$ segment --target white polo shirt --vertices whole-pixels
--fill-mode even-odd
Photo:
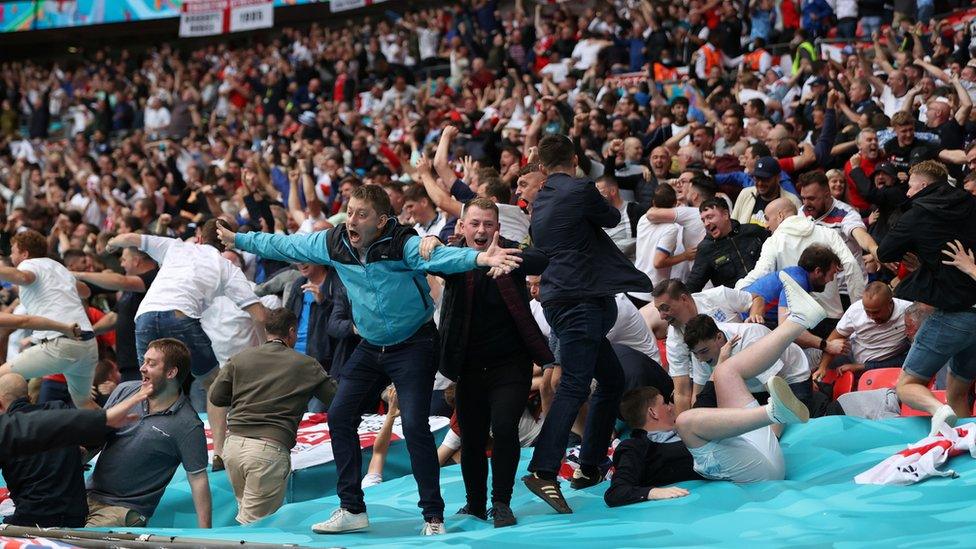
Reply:
[[[39,316],[67,324],[77,323],[83,331],[92,331],[92,326],[86,314],[84,306],[78,293],[74,276],[61,264],[49,258],[29,258],[18,264],[17,269],[35,274],[35,281],[30,284],[18,286],[20,300],[28,315]],[[31,335],[33,341],[56,338],[64,335],[56,331],[34,331]]]
[[[142,234],[139,250],[146,253],[160,265],[159,272],[142,301],[136,314],[136,318],[147,312],[179,311],[191,318],[200,319],[218,296],[226,296],[240,309],[258,302],[258,298],[240,269],[222,256],[218,250],[211,246],[183,242],[177,239]]]
[[[229,359],[248,348],[262,344],[251,316],[237,307],[234,302],[224,296],[218,296],[206,310],[201,318],[201,326],[211,341],[214,354],[218,362],[219,367],[223,367]],[[282,307],[281,299],[276,295],[271,294],[260,298],[261,303],[270,310]]]
[[[863,364],[869,361],[875,361],[890,358],[904,349],[906,337],[905,328],[905,312],[912,302],[894,298],[894,308],[891,318],[886,322],[879,324],[868,318],[864,310],[863,301],[859,300],[852,304],[841,318],[836,328],[837,332],[850,340],[854,360],[858,363]]]
[[[607,339],[612,343],[623,345],[642,353],[653,359],[660,364],[661,360],[660,353],[653,335],[650,331],[644,319],[631,301],[623,294],[616,294],[615,299],[617,310],[617,319],[614,325],[607,334]]]
[[[635,266],[649,277],[654,287],[661,281],[671,278],[672,267],[668,267],[659,269],[654,267],[654,258],[658,250],[670,256],[685,251],[680,241],[681,227],[675,223],[653,223],[645,215],[638,221],[637,230],[635,260]],[[642,293],[632,291],[631,296],[644,301],[652,301],[651,292]]]

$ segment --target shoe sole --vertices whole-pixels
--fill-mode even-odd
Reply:
[[[788,298],[791,293],[804,301],[809,301],[812,309],[816,311],[816,315],[819,319],[814,325],[806,328],[812,329],[826,317],[826,312],[820,304],[790,276],[784,273],[780,273],[779,278],[783,286],[792,290],[786,292]],[[806,319],[809,325],[811,319]]]
[[[809,410],[794,394],[786,381],[779,377],[773,377],[767,383],[767,388],[770,394],[770,397],[776,399],[783,407],[791,412],[797,419],[799,423],[806,423],[809,419]]]
[[[313,526],[312,531],[317,534],[325,534],[329,535],[336,534],[341,534],[359,531],[369,528],[369,524],[358,527],[335,531],[331,530],[327,530],[317,529]]]
[[[588,488],[595,486],[603,481],[601,480],[595,482],[588,481],[582,484],[575,482],[575,478],[574,480],[570,482],[570,487],[575,490],[580,490]]]
[[[558,502],[552,500],[547,493],[543,491],[542,487],[533,482],[535,479],[530,475],[522,478],[523,482],[530,491],[560,514],[572,514],[573,510],[565,502],[565,498],[562,498],[565,508],[561,508],[558,504]]]

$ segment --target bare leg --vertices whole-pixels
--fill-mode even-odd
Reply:
[[[900,401],[914,409],[921,411],[925,411],[932,415],[943,405],[932,393],[928,386],[929,380],[917,377],[903,370],[897,383],[897,395]]]
[[[719,408],[711,409],[701,408],[685,411],[678,417],[677,426],[681,438],[690,449],[705,445],[709,441],[729,438],[774,424],[765,407],[744,408],[756,400],[745,384],[746,379],[753,378],[770,367],[806,328],[787,319],[772,332],[717,366],[713,374]]]
[[[972,382],[961,379],[957,377],[950,371],[948,374],[947,392],[946,393],[948,403],[959,418],[972,416],[971,408],[969,401],[970,389]]]

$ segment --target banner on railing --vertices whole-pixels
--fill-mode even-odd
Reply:
[[[273,0],[185,0],[181,8],[179,37],[197,37],[253,30],[273,27],[274,7]]]

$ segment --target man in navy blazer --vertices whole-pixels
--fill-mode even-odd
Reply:
[[[541,300],[546,318],[559,340],[562,359],[562,377],[541,432],[536,441],[528,475],[522,480],[530,490],[560,513],[572,512],[562,495],[556,478],[565,450],[570,430],[583,403],[590,399],[580,457],[580,466],[571,485],[578,490],[600,482],[599,466],[605,459],[624,384],[621,366],[606,336],[616,319],[615,294],[623,292],[649,292],[651,281],[625,257],[603,229],[617,226],[621,213],[602,197],[592,180],[575,178],[577,159],[572,141],[564,135],[544,137],[539,144],[539,157],[547,178],[534,203],[530,230],[534,247],[547,255],[549,263],[541,279]],[[590,387],[593,378],[599,383],[591,398]]]

